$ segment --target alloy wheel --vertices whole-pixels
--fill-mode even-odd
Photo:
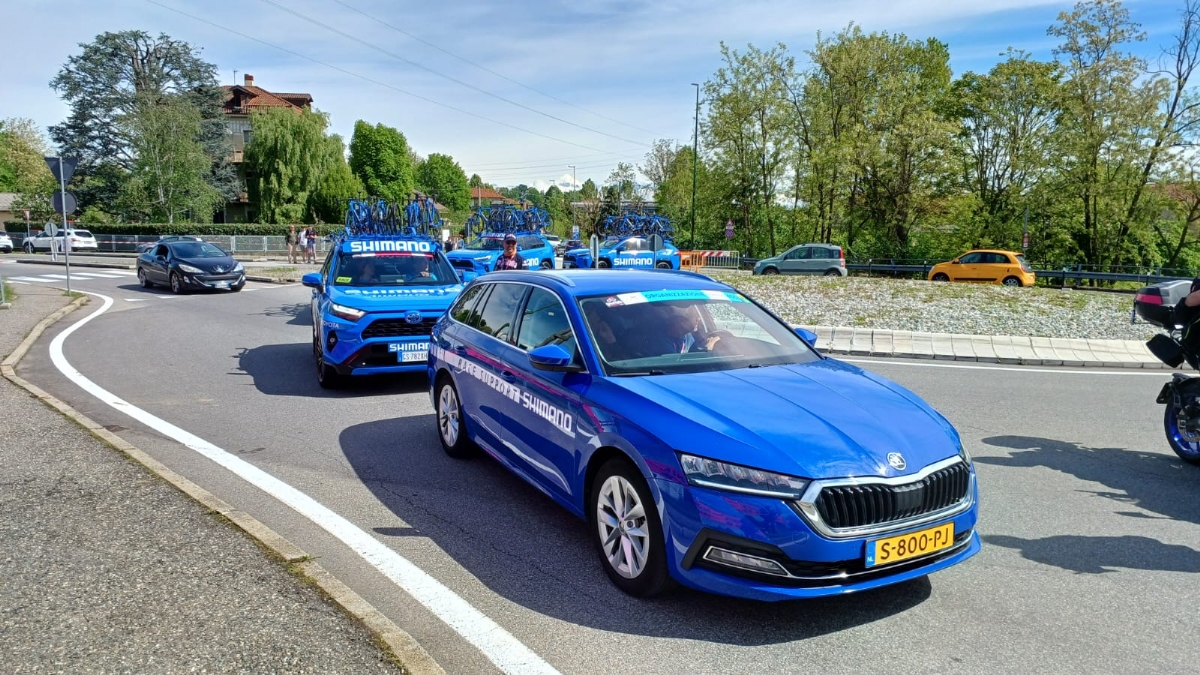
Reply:
[[[437,412],[438,418],[438,426],[444,445],[453,447],[457,443],[460,431],[460,425],[459,421],[460,409],[454,388],[447,383],[442,386],[439,396]]]
[[[645,567],[650,545],[650,540],[645,509],[633,485],[621,475],[612,475],[602,484],[596,505],[597,524],[604,554],[613,570],[625,579],[636,579]]]

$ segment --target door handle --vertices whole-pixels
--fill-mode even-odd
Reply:
[[[500,376],[507,382],[511,383],[515,382],[517,378],[515,374],[510,371],[503,371]]]

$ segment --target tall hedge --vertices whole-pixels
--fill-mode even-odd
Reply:
[[[121,223],[99,224],[76,223],[71,226],[80,229],[86,229],[94,234],[110,234],[152,236],[171,234],[217,235],[240,236],[258,236],[285,235],[288,231],[288,225],[252,224],[187,224],[143,223],[137,224]],[[331,234],[344,228],[341,224],[310,225],[321,235]],[[9,232],[26,232],[26,223],[22,221],[6,221],[3,228]],[[33,229],[41,230],[41,225],[33,225]],[[307,226],[297,223],[297,230]]]

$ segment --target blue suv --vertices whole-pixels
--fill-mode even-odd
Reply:
[[[428,237],[365,235],[339,240],[329,253],[320,272],[304,274],[302,284],[313,289],[311,303],[314,353],[318,383],[325,388],[337,387],[349,376],[424,371],[426,367],[432,327],[462,290],[464,278],[470,280],[475,273],[457,273],[448,262],[438,243]]]
[[[467,270],[482,274],[493,271],[497,260],[503,252],[503,233],[487,232],[469,242],[462,248],[449,252],[447,257],[452,265],[457,269]],[[527,268],[555,269],[556,255],[552,244],[540,234],[526,232],[516,234],[519,253],[524,260]]]
[[[589,269],[546,272],[498,272],[473,280],[434,327],[427,370],[438,436],[446,454],[463,459],[482,451],[583,520],[607,576],[622,590],[636,596],[655,596],[677,583],[714,593],[763,600],[842,595],[917,578],[964,561],[980,551],[976,470],[952,424],[915,394],[878,375],[818,353],[813,333],[792,327],[738,290],[697,274],[662,270],[607,274]]]
[[[590,268],[591,267],[625,269],[644,269],[653,268],[678,270],[681,266],[681,257],[678,249],[668,241],[663,241],[661,248],[653,251],[650,238],[638,235],[626,237],[608,237],[600,246],[599,255],[596,261],[592,261],[589,248],[569,250],[564,256],[564,267]]]

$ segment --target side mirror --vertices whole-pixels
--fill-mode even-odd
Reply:
[[[316,289],[319,291],[322,290],[323,285],[320,273],[312,272],[311,273],[307,273],[302,276],[301,281],[302,285],[308,287]]]
[[[798,328],[800,327],[794,329],[796,334],[803,340],[812,347],[816,347],[818,337],[815,333],[804,328]]]
[[[957,259],[951,261],[951,264],[960,264],[960,261]]]
[[[463,283],[468,283],[473,280],[479,276],[477,272],[470,270],[458,269],[456,271],[459,278]]]
[[[529,361],[534,368],[541,370],[564,372],[578,372],[582,368],[572,363],[572,355],[559,345],[553,344],[542,346],[532,350],[528,354]]]

